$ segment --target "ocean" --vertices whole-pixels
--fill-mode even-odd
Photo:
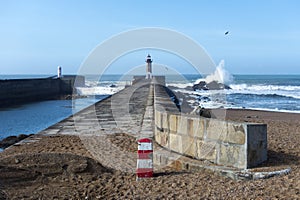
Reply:
[[[293,112],[300,113],[300,75],[232,75],[231,80],[225,83],[232,88],[230,90],[214,91],[191,91],[184,89],[188,86],[192,86],[196,82],[206,79],[202,78],[198,79],[193,75],[185,75],[186,79],[190,81],[186,83],[170,83],[167,85],[176,87],[175,91],[179,91],[194,96],[196,103],[205,108],[218,108],[222,107],[227,108],[242,108],[259,110],[263,110],[283,112]]]
[[[206,108],[241,108],[273,111],[282,112],[293,112],[300,113],[300,75],[231,75],[227,77],[222,74],[217,78],[233,89],[218,91],[193,91],[189,88],[196,82],[208,79],[194,74],[179,76],[166,76],[167,86],[171,86],[174,91],[182,92],[190,97],[189,103],[194,106],[199,105]],[[86,75],[86,87],[77,88],[78,93],[89,97],[87,98],[73,100],[60,100],[46,101],[31,103],[15,107],[0,109],[0,139],[4,138],[11,135],[28,134],[34,134],[62,120],[88,106],[98,101],[123,89],[126,85],[131,84],[132,76],[124,77],[121,75],[104,75],[98,82],[98,76]],[[47,77],[47,75],[1,75],[0,79],[29,78],[36,78]]]
[[[60,121],[85,108],[97,102],[111,94],[106,94],[105,92],[102,94],[90,96],[86,98],[80,98],[73,100],[54,100],[35,102],[11,107],[7,108],[0,108],[0,140],[6,137],[15,135],[26,134],[34,134],[39,132]],[[22,79],[43,78],[47,78],[53,75],[0,75],[0,79]]]

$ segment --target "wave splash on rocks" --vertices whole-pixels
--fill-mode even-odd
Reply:
[[[215,71],[204,79],[198,79],[192,87],[194,91],[199,90],[216,90],[231,89],[229,85],[227,85],[233,81],[233,76],[227,71],[224,68],[225,63],[224,60],[221,60]]]

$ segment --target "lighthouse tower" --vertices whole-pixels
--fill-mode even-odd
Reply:
[[[152,61],[151,57],[149,53],[148,56],[146,58],[146,64],[147,62],[146,69],[146,79],[152,79],[152,65],[153,59]]]

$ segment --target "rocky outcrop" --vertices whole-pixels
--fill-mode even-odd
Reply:
[[[32,135],[33,134],[28,135],[24,134],[20,134],[19,136],[9,136],[5,138],[0,141],[0,148],[3,148],[4,149],[24,139]]]
[[[208,118],[214,118],[214,116],[212,116],[212,114],[211,109],[205,109],[204,107],[198,106],[199,107],[195,107],[195,109],[189,114],[193,114]]]
[[[199,90],[216,90],[231,89],[228,85],[222,83],[216,82],[218,81],[213,81],[209,83],[206,83],[205,81],[201,81],[197,84],[195,84],[194,83],[193,88],[194,91]]]

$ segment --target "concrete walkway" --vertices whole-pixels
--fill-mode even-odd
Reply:
[[[104,134],[125,133],[135,135],[145,132],[149,133],[150,128],[153,128],[149,126],[152,122],[153,118],[153,112],[151,109],[152,103],[148,101],[148,96],[150,99],[153,95],[150,94],[150,81],[145,81],[126,88],[115,94],[83,110],[68,118],[40,132],[39,134],[66,134],[79,135]],[[147,104],[151,108],[147,108]]]
[[[138,139],[144,137],[153,137],[152,122],[153,124],[153,88],[150,80],[144,80],[131,86],[127,87],[119,92],[71,116],[31,137],[22,141],[15,145],[22,145],[45,139],[44,136],[63,135],[75,135],[79,137],[84,145],[87,151],[91,154],[92,158],[98,161],[103,165],[117,170],[135,173],[136,167],[136,152],[130,152],[122,150],[111,142],[107,136],[108,135],[120,133],[125,133],[133,136]]]

